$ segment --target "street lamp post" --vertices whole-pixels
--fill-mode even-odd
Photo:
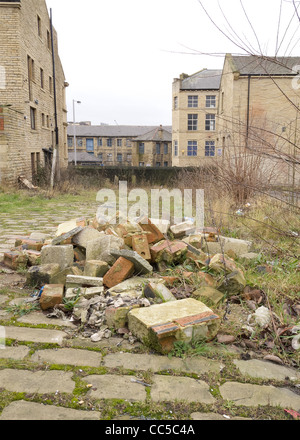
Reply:
[[[77,158],[76,141],[76,128],[75,111],[75,103],[77,104],[81,104],[81,101],[77,101],[73,99],[73,118],[74,136],[74,159],[75,167],[77,164]]]

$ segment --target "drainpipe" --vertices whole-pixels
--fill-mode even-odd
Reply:
[[[54,103],[54,107],[55,129],[55,147],[53,153],[52,167],[51,174],[51,188],[55,187],[54,186],[54,179],[56,164],[58,164],[57,170],[59,174],[59,153],[58,149],[59,143],[58,129],[57,114],[56,90],[56,74],[55,65],[54,42],[53,34],[52,13],[52,9],[50,9],[50,20],[51,42],[52,53],[53,75],[53,83]]]
[[[246,148],[248,148],[249,132],[250,114],[250,99],[251,79],[251,75],[248,75],[248,84],[247,101],[247,117],[246,134]]]

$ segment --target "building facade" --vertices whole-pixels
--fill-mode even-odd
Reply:
[[[174,79],[172,91],[173,102],[172,117],[172,141],[173,145],[172,158],[172,162],[173,166],[182,166],[180,167],[205,165],[221,154],[217,146],[217,116],[219,100],[219,91],[222,71],[205,69],[190,76],[183,74],[178,79]]]
[[[171,166],[171,147],[172,135],[170,126],[165,127],[145,126],[100,125],[94,126],[86,123],[80,124],[69,124],[68,129],[68,145],[69,155],[75,152],[74,144],[76,144],[76,153],[86,152],[100,160],[99,166]],[[158,153],[158,144],[160,144],[160,153]],[[74,163],[74,154],[72,154],[72,160]]]
[[[52,152],[57,145],[58,151],[59,166],[64,168],[68,165],[66,90],[67,85],[58,52],[58,43],[56,31],[50,27],[50,19],[45,0],[32,0],[6,1],[0,0],[0,184],[15,184],[19,176],[23,176],[30,180],[34,177],[39,165],[44,166],[47,162],[51,162]]]

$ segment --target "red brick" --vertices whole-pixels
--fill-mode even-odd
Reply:
[[[142,257],[146,260],[151,260],[151,256],[148,241],[146,234],[139,234],[141,235],[136,235],[132,236],[132,249],[135,251]]]
[[[180,329],[179,328],[174,322],[168,322],[170,323],[162,324],[151,327],[151,330],[156,334],[158,338],[165,337],[168,335],[175,334],[173,333]]]
[[[52,284],[48,285],[45,285],[39,301],[41,306],[42,310],[46,310],[62,303],[63,302],[64,286],[63,284]]]
[[[24,254],[21,252],[15,251],[10,252],[4,253],[4,258],[3,263],[8,267],[14,270],[15,270],[22,266],[23,267],[27,265],[28,257]]]
[[[23,241],[22,239],[21,245],[24,246],[29,250],[41,251],[41,250],[44,245],[42,242],[36,240],[24,239]]]
[[[163,241],[165,242],[158,243],[151,247],[150,249],[152,261],[156,261],[163,260],[171,263],[172,262],[181,256],[183,252],[187,250],[187,244],[180,241],[176,241],[172,242],[168,240]]]
[[[183,318],[179,318],[175,320],[176,323],[182,327],[193,325],[201,324],[203,322],[210,321],[214,319],[220,319],[218,315],[214,314],[210,311],[206,312],[204,312],[197,315],[188,316]]]
[[[113,287],[133,275],[134,271],[134,264],[128,260],[123,257],[119,257],[118,259],[111,268],[105,275],[103,279],[103,283],[106,287],[110,288]]]
[[[148,219],[144,217],[144,218],[140,220],[139,224],[142,229],[146,232],[147,232],[147,239],[149,244],[152,243],[156,243],[164,239],[165,238],[164,236],[158,228]]]

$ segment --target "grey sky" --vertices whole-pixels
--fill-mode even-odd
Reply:
[[[230,39],[226,38],[211,22],[197,0],[84,0],[46,0],[48,9],[52,8],[53,23],[58,33],[60,55],[67,80],[70,86],[67,90],[68,120],[73,120],[72,99],[83,101],[81,105],[76,105],[76,120],[91,120],[94,125],[102,123],[125,125],[171,125],[172,119],[171,102],[173,78],[177,77],[183,72],[192,74],[204,68],[223,68],[223,56],[218,55],[228,52],[245,53],[229,39],[238,41],[234,31],[239,34],[241,46],[250,45],[268,55],[273,55],[278,47],[278,55],[299,55],[299,23],[295,16],[289,26],[293,13],[293,3],[288,0],[202,0],[202,2],[218,25],[229,35]],[[277,20],[282,6],[281,22]],[[219,4],[229,22],[223,17]],[[248,21],[255,27],[255,35]],[[247,13],[247,17],[243,10],[243,5]],[[280,30],[277,38],[278,25]],[[217,54],[213,56],[204,54]]]

